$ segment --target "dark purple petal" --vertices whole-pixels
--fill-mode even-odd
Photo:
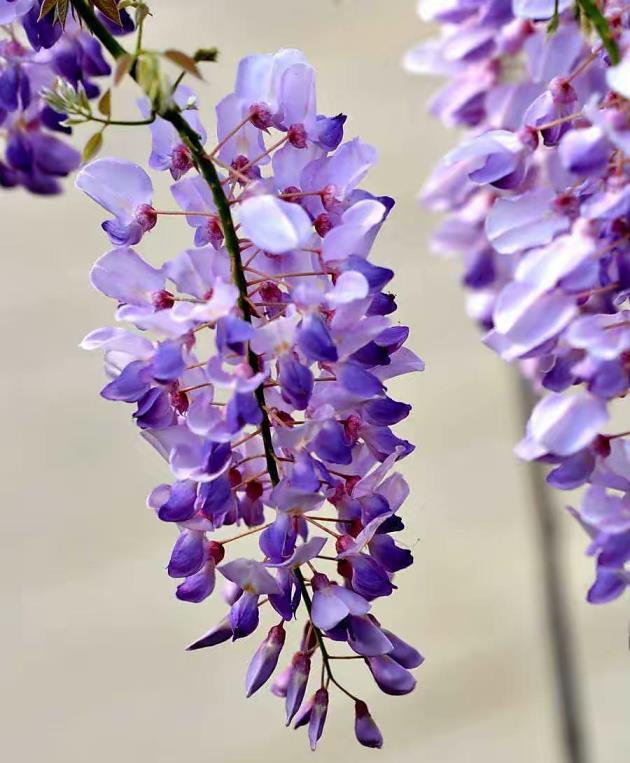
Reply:
[[[413,647],[404,641],[387,629],[383,629],[383,632],[387,637],[393,646],[393,650],[388,655],[403,667],[408,669],[412,669],[421,665],[424,660],[423,656]]]
[[[379,346],[374,340],[367,344],[350,355],[350,360],[368,368],[383,365],[387,365],[391,363],[390,354],[386,348]]]
[[[390,507],[386,498],[378,493],[374,493],[366,496],[359,499],[361,510],[361,521],[364,526],[368,525],[374,518],[390,513]]]
[[[242,356],[245,352],[246,344],[251,338],[253,334],[253,330],[252,325],[235,316],[227,316],[218,320],[216,338],[217,348],[223,353],[230,351]]]
[[[249,697],[265,684],[275,669],[285,641],[286,634],[282,625],[276,625],[271,628],[266,638],[259,647],[254,656],[248,668],[246,678],[246,696]]]
[[[337,368],[337,378],[339,382],[346,390],[352,394],[365,399],[380,395],[383,391],[383,386],[377,377],[356,363],[347,362]]]
[[[215,564],[212,558],[195,574],[186,578],[184,582],[177,587],[176,594],[178,599],[192,603],[199,603],[204,600],[211,594],[214,589],[215,581]]]
[[[189,480],[175,482],[172,486],[169,497],[158,509],[158,516],[161,520],[169,522],[181,522],[185,521],[193,516],[195,512],[195,502],[197,497],[196,484]]]
[[[314,460],[305,452],[297,452],[291,471],[290,480],[291,487],[304,492],[317,492],[320,487],[320,478],[317,473]]]
[[[182,347],[180,343],[172,340],[167,340],[159,344],[151,364],[151,373],[154,379],[161,383],[175,382],[185,369],[185,362],[182,356]]]
[[[588,602],[592,604],[600,604],[607,603],[617,598],[623,594],[628,584],[626,579],[622,570],[603,567],[598,567],[596,580],[589,590],[587,596]]]
[[[343,128],[347,117],[343,114],[339,114],[334,117],[326,117],[322,115],[318,115],[316,119],[316,142],[327,151],[334,151],[339,145],[343,139]]]
[[[311,750],[315,751],[318,742],[322,735],[328,708],[328,691],[324,688],[320,688],[315,693],[313,705],[310,715],[308,727],[308,733]]]
[[[355,591],[361,595],[369,599],[390,595],[394,589],[387,573],[377,561],[364,554],[358,554],[351,557],[350,561],[352,568],[352,586]]]
[[[391,354],[400,349],[407,340],[409,335],[409,328],[405,326],[393,326],[386,329],[376,337],[375,342],[377,345],[384,348]]]
[[[365,259],[352,254],[343,262],[343,271],[354,270],[360,272],[366,279],[371,293],[377,292],[381,291],[384,286],[391,281],[394,275],[393,270],[373,265]]]
[[[199,489],[199,498],[197,503],[197,507],[202,513],[206,517],[211,520],[218,526],[223,517],[234,507],[234,498],[231,487],[230,481],[227,475],[224,474],[211,481],[202,483]]]
[[[58,138],[40,133],[34,133],[31,138],[34,165],[44,174],[65,177],[79,167],[81,159],[80,153],[74,148]]]
[[[236,393],[230,400],[226,408],[226,425],[229,432],[236,434],[244,427],[251,424],[256,426],[260,424],[262,420],[262,413],[253,393]]]
[[[278,381],[281,387],[281,392],[284,399],[298,410],[306,410],[313,391],[314,382],[313,375],[310,370],[296,359],[292,357],[283,357],[279,363],[279,368]]]
[[[276,581],[281,590],[281,594],[270,594],[268,598],[270,603],[276,612],[284,619],[288,621],[292,619],[301,600],[301,593],[292,571],[285,568],[278,568],[277,572]]]
[[[68,134],[72,134],[72,128],[62,124],[68,116],[66,115],[55,111],[49,106],[45,106],[41,112],[40,117],[42,124],[52,131]]]
[[[118,377],[108,384],[101,392],[102,397],[109,400],[131,402],[137,402],[150,388],[147,380],[146,363],[142,361],[132,361],[123,370]]]
[[[176,417],[171,405],[169,395],[163,390],[159,388],[151,388],[139,399],[137,409],[133,416],[138,426],[142,429],[161,429],[169,427],[176,422]]]
[[[568,490],[576,488],[582,485],[589,479],[595,466],[595,458],[593,453],[588,448],[567,458],[557,467],[547,475],[546,480],[552,486],[562,490]]]
[[[271,563],[280,563],[291,556],[295,548],[295,544],[297,539],[297,528],[294,519],[290,514],[278,512],[273,523],[261,533],[259,542],[260,548],[263,553]]]
[[[185,530],[180,533],[174,546],[168,566],[168,573],[170,577],[179,578],[194,575],[202,566],[206,559],[206,543],[203,532]]]
[[[358,654],[365,656],[374,656],[386,654],[392,651],[393,645],[378,625],[368,616],[349,616],[347,620],[348,644]]]
[[[7,142],[5,155],[8,162],[14,169],[26,172],[31,172],[33,161],[33,148],[28,136],[19,130],[9,135]]]
[[[391,537],[386,534],[376,534],[369,543],[370,554],[387,572],[394,573],[413,565],[413,556],[410,550],[398,547]]]
[[[55,22],[54,13],[50,13],[40,20],[39,16],[41,8],[40,3],[36,3],[21,20],[31,46],[37,51],[41,48],[49,49],[58,41],[62,34],[61,24]]]
[[[397,307],[394,294],[380,292],[375,295],[366,312],[366,316],[384,316],[389,315],[397,310]]]
[[[219,443],[207,442],[205,446],[205,470],[207,474],[211,475],[220,473],[232,457],[231,443]]]
[[[383,745],[383,737],[378,727],[369,712],[367,705],[362,701],[355,702],[355,735],[359,743],[366,747],[380,749]]]
[[[233,632],[228,618],[227,617],[214,628],[207,633],[202,637],[187,647],[187,651],[192,651],[220,644],[228,640],[232,637]]]
[[[259,619],[258,595],[246,592],[242,595],[231,608],[230,613],[230,623],[233,630],[233,640],[245,637],[251,634],[258,627]]]
[[[303,320],[297,335],[297,344],[304,353],[309,361],[322,362],[336,362],[338,358],[337,349],[331,336],[326,324],[320,316],[313,314],[309,314]]]
[[[20,73],[17,66],[9,66],[0,73],[0,107],[9,112],[17,111],[18,105],[18,92],[20,81]]]
[[[286,720],[287,725],[291,722],[301,705],[305,692],[310,672],[311,662],[310,657],[298,651],[292,658],[290,674],[288,679],[285,702]]]
[[[324,461],[336,464],[346,465],[352,463],[352,448],[345,431],[343,425],[335,421],[328,421],[323,426],[313,441],[313,447],[315,454]]]
[[[412,674],[403,667],[391,657],[387,655],[366,658],[371,672],[379,688],[385,693],[391,695],[402,695],[410,693],[416,687],[416,682]]]
[[[363,437],[370,450],[379,461],[383,461],[399,447],[401,452],[398,458],[403,458],[411,453],[415,448],[412,444],[405,440],[399,438],[387,427],[380,427],[371,426],[367,427],[363,427],[362,432]]]
[[[398,423],[408,416],[411,410],[411,406],[407,404],[395,401],[386,396],[385,397],[372,400],[366,402],[362,410],[365,418],[369,423],[378,426],[389,426]]]

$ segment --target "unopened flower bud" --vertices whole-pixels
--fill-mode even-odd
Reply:
[[[267,636],[256,652],[249,666],[246,677],[246,696],[249,697],[259,689],[269,678],[275,669],[282,649],[285,641],[286,632],[281,624],[272,627]]]
[[[305,692],[311,665],[310,657],[298,651],[293,657],[291,664],[291,671],[287,685],[285,705],[287,726],[290,723],[301,705]]]
[[[383,744],[383,737],[378,727],[372,717],[367,706],[364,702],[359,700],[355,704],[355,735],[360,744],[367,747],[380,749]]]
[[[311,750],[315,751],[318,742],[322,734],[327,714],[329,697],[327,689],[321,687],[315,694],[312,710],[310,716],[308,728],[308,733]]]

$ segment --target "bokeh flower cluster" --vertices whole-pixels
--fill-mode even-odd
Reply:
[[[432,238],[435,251],[459,256],[463,262],[468,311],[485,332],[484,343],[506,361],[517,361],[542,398],[531,413],[525,436],[515,450],[521,458],[551,464],[547,483],[563,491],[582,487],[581,502],[572,512],[592,538],[587,552],[596,558],[596,578],[587,597],[597,604],[617,598],[630,582],[630,436],[621,418],[630,374],[630,310],[627,302],[630,286],[630,196],[628,156],[630,141],[630,9],[624,2],[574,3],[564,0],[438,0],[418,3],[421,18],[441,25],[439,37],[410,50],[404,61],[408,71],[448,77],[448,83],[434,96],[429,110],[447,126],[465,130],[461,143],[440,162],[422,191],[422,201],[432,209],[447,214]]]
[[[395,465],[414,449],[392,429],[410,413],[410,406],[389,395],[389,379],[424,368],[421,360],[405,345],[409,329],[391,321],[397,302],[388,289],[394,271],[368,261],[371,247],[394,202],[388,197],[376,197],[359,187],[377,157],[374,149],[358,139],[344,140],[345,115],[326,117],[317,112],[314,71],[298,50],[282,50],[273,55],[256,55],[241,60],[234,90],[216,106],[217,143],[209,143],[192,91],[180,84],[172,98],[217,169],[228,212],[218,203],[189,144],[169,121],[158,116],[152,124],[151,169],[170,173],[176,210],[155,208],[151,176],[137,164],[105,156],[88,164],[77,174],[76,185],[108,212],[102,226],[113,247],[97,261],[91,273],[92,285],[116,302],[117,327],[97,329],[84,339],[84,348],[104,350],[108,381],[101,396],[128,404],[141,435],[168,461],[173,479],[153,489],[147,502],[160,521],[173,525],[177,536],[166,568],[181,601],[199,603],[211,595],[220,580],[226,616],[188,649],[195,650],[254,635],[260,640],[244,678],[248,697],[269,680],[281,658],[286,665],[274,678],[271,691],[284,700],[286,722],[305,727],[314,750],[324,726],[331,688],[336,687],[355,704],[355,736],[366,747],[381,747],[382,737],[365,703],[337,681],[334,669],[340,657],[365,663],[381,691],[397,696],[412,691],[416,683],[411,671],[422,663],[420,653],[378,622],[373,603],[396,592],[395,575],[413,563],[411,551],[397,538],[405,526],[399,512],[409,488]],[[151,264],[151,242],[184,221],[190,226],[191,246],[164,263]],[[296,629],[294,652],[284,653],[286,630]],[[139,108],[145,115],[151,105],[141,100]],[[146,258],[133,248],[142,243]]]
[[[81,154],[61,136],[72,133],[72,128],[66,123],[68,115],[52,108],[42,96],[44,92],[51,91],[60,85],[87,103],[101,94],[97,79],[112,73],[103,55],[100,43],[79,25],[78,21],[69,13],[64,29],[50,12],[41,19],[42,0],[0,0],[0,131],[4,144],[4,154],[0,161],[0,187],[9,188],[20,186],[35,194],[57,194],[63,189],[59,180],[79,168]],[[121,8],[122,26],[110,25],[115,34],[123,34],[133,30],[133,23],[127,12]]]

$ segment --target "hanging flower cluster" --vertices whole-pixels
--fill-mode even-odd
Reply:
[[[405,67],[412,72],[446,75],[450,82],[433,99],[430,110],[447,126],[467,129],[463,141],[440,162],[425,187],[421,198],[431,208],[448,214],[434,235],[433,248],[462,257],[469,312],[486,332],[483,342],[507,361],[516,360],[544,397],[532,412],[525,437],[515,450],[521,458],[553,464],[547,482],[562,491],[586,485],[581,506],[573,512],[593,539],[588,551],[597,558],[597,577],[587,596],[595,604],[617,598],[630,582],[630,432],[609,434],[609,417],[628,391],[630,367],[630,310],[626,307],[630,286],[630,195],[628,154],[630,145],[630,11],[626,3],[540,0],[435,0],[418,4],[421,17],[441,24],[441,36],[408,52]],[[585,26],[592,21],[599,34],[585,34]]]
[[[5,142],[4,159],[0,159],[0,187],[9,188],[20,186],[35,194],[55,194],[61,191],[59,179],[78,169],[81,156],[73,147],[55,135],[72,133],[61,102],[53,109],[41,95],[59,88],[84,109],[89,109],[89,100],[98,97],[100,90],[93,78],[110,75],[110,67],[103,57],[100,43],[81,28],[77,21],[69,14],[64,30],[51,13],[41,18],[42,0],[0,0],[0,130]],[[132,30],[134,25],[124,8],[120,12],[121,26],[110,24],[112,31],[123,34]]]
[[[333,672],[336,658],[363,660],[383,693],[405,695],[416,686],[411,670],[423,661],[418,652],[380,624],[372,610],[375,599],[393,594],[395,574],[412,564],[412,553],[394,539],[404,526],[398,512],[409,491],[395,467],[414,447],[391,430],[410,413],[410,406],[389,396],[387,380],[423,368],[422,360],[404,346],[409,329],[390,323],[396,300],[387,288],[394,272],[367,260],[373,243],[394,202],[357,187],[376,160],[376,150],[357,139],[343,142],[345,116],[325,117],[317,113],[314,70],[297,50],[282,50],[274,55],[255,55],[240,61],[235,89],[216,106],[218,144],[203,149],[203,158],[219,169],[214,188],[193,149],[207,141],[192,91],[179,85],[172,100],[195,139],[191,142],[159,115],[152,124],[151,169],[170,171],[176,211],[154,208],[152,180],[141,166],[114,158],[97,159],[80,170],[75,184],[110,213],[102,226],[114,247],[97,261],[91,273],[92,285],[117,302],[116,319],[129,327],[97,329],[85,338],[83,348],[104,350],[108,380],[101,396],[133,405],[133,417],[143,436],[169,462],[174,482],[155,487],[147,501],[160,520],[175,525],[178,533],[167,568],[181,601],[200,603],[213,593],[218,573],[228,610],[224,620],[188,648],[195,650],[252,635],[264,619],[271,625],[245,673],[248,697],[269,680],[283,652],[286,625],[298,618],[304,623],[297,649],[272,684],[272,691],[284,700],[287,723],[306,727],[313,750],[322,734],[332,683],[355,703],[356,739],[367,747],[380,747],[383,739],[365,704],[339,683]],[[131,247],[149,243],[156,224],[169,225],[168,216],[183,216],[192,230],[195,245],[156,268]],[[255,536],[259,551],[251,558],[238,548],[244,536]],[[322,668],[313,671],[314,692],[307,691],[312,663],[319,659]],[[139,108],[146,115],[151,105],[142,100]],[[334,654],[345,644],[350,654]]]

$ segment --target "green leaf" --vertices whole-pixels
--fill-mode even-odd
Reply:
[[[100,113],[107,118],[111,118],[111,91],[109,88],[101,97],[98,102],[97,108]]]
[[[103,143],[102,131],[98,131],[89,138],[84,147],[82,153],[82,161],[87,162],[97,154],[102,147]]]
[[[109,19],[117,25],[122,26],[122,21],[116,0],[91,0],[92,4],[99,10]]]
[[[129,54],[124,54],[118,58],[113,77],[113,84],[118,85],[129,72],[134,62],[133,56]]]
[[[181,51],[173,49],[166,50],[162,55],[180,68],[198,78],[199,79],[203,79],[202,75],[194,59]]]
[[[61,24],[62,28],[65,28],[65,25],[69,8],[69,0],[57,0],[56,6],[55,17],[57,21]]]
[[[44,0],[41,7],[39,16],[38,21],[42,20],[46,16],[57,7],[57,0]]]
[[[597,32],[608,54],[613,65],[619,64],[620,58],[619,49],[611,31],[607,20],[602,13],[594,0],[577,0],[578,5],[582,12],[585,18],[589,20]]]

